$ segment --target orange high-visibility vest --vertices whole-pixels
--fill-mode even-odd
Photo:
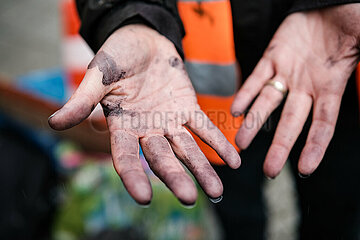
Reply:
[[[201,108],[234,146],[238,149],[235,144],[235,136],[237,131],[241,124],[242,119],[232,117],[230,110],[234,95],[240,84],[240,78],[236,63],[231,9],[230,0],[202,1],[179,0],[178,3],[178,8],[180,16],[183,22],[186,34],[183,40],[183,45],[186,69],[197,93],[198,102]],[[214,164],[224,164],[213,149],[201,141],[198,137],[194,136],[195,139],[207,158]]]

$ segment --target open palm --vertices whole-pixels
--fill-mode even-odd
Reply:
[[[230,167],[235,168],[240,167],[240,159],[237,152],[224,136],[211,122],[198,106],[195,93],[185,70],[184,65],[173,44],[167,39],[155,31],[143,25],[130,25],[119,29],[110,36],[93,59],[82,82],[77,90],[65,106],[49,119],[50,126],[58,130],[70,128],[87,118],[97,103],[101,102],[110,133],[112,157],[115,168],[131,196],[140,204],[147,204],[151,201],[152,193],[150,184],[139,159],[139,143],[152,170],[168,187],[183,204],[190,205],[195,203],[197,195],[195,185],[178,160],[182,161],[193,174],[208,196],[212,198],[217,198],[221,196],[223,191],[222,183],[208,161],[184,126],[188,127],[204,141],[209,144]]]
[[[279,106],[284,97],[282,93],[271,86],[266,84],[270,79],[281,83],[289,90],[279,123],[271,146],[267,154],[264,165],[264,171],[266,175],[272,178],[278,175],[284,165],[295,142],[302,130],[304,124],[313,105],[313,113],[312,124],[303,150],[298,163],[299,172],[304,175],[309,175],[316,169],[323,157],[334,132],[343,93],[349,77],[359,60],[359,38],[360,28],[358,22],[360,18],[360,4],[350,4],[314,11],[292,14],[286,18],[277,31],[254,71],[244,84],[238,93],[232,107],[232,113],[244,112],[250,103],[256,98],[245,120],[237,135],[236,140],[239,148],[246,149],[261,127],[274,109]],[[246,124],[248,123],[261,123],[259,124]]]

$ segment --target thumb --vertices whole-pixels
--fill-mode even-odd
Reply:
[[[86,75],[78,88],[66,104],[59,110],[49,117],[48,122],[51,128],[58,130],[64,130],[72,127],[80,123],[88,117],[96,106],[106,94],[105,89],[101,82],[103,75],[98,68],[87,69]]]

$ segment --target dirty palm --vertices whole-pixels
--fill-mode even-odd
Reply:
[[[61,130],[73,127],[88,117],[96,104],[101,103],[110,133],[111,149],[114,166],[130,195],[140,204],[146,204],[150,203],[152,196],[151,186],[139,159],[139,143],[151,169],[167,186],[184,205],[191,205],[195,203],[197,196],[197,192],[194,182],[184,169],[180,161],[190,170],[206,194],[211,198],[219,198],[224,190],[221,181],[198,146],[185,126],[197,135],[214,149],[223,160],[232,168],[238,168],[240,164],[239,154],[223,135],[200,109],[197,103],[195,92],[185,70],[184,65],[173,44],[157,32],[145,26],[139,25],[130,25],[122,28],[113,33],[103,45],[89,65],[87,72],[81,84],[67,103],[49,119],[50,126],[57,130]]]

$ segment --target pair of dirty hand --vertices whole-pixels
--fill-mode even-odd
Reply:
[[[190,170],[206,194],[213,199],[221,197],[223,192],[223,184],[185,126],[213,148],[230,167],[236,169],[241,165],[239,154],[223,135],[200,109],[197,103],[196,96],[181,59],[172,43],[157,32],[143,25],[129,25],[119,29],[108,38],[90,64],[82,82],[67,104],[48,119],[50,126],[57,130],[71,128],[87,118],[97,104],[101,102],[110,133],[112,154],[114,166],[130,195],[140,204],[149,204],[152,197],[151,186],[139,159],[139,142],[151,169],[167,186],[184,205],[193,205],[197,197],[197,191],[194,183],[181,164],[179,160]],[[289,91],[273,141],[264,163],[265,175],[272,178],[280,173],[313,105],[313,119],[306,143],[299,160],[298,169],[301,174],[309,175],[317,168],[333,135],[342,97],[348,78],[356,66],[359,56],[360,8],[358,4],[352,4],[304,13],[296,13],[287,17],[277,31],[260,61],[251,75],[238,92],[231,109],[232,114],[243,113],[256,97],[250,112],[244,121],[262,123],[283,100],[283,94],[265,83],[272,79],[283,83]],[[236,137],[236,143],[242,149],[246,149],[263,124],[252,124],[253,128],[241,127]]]

